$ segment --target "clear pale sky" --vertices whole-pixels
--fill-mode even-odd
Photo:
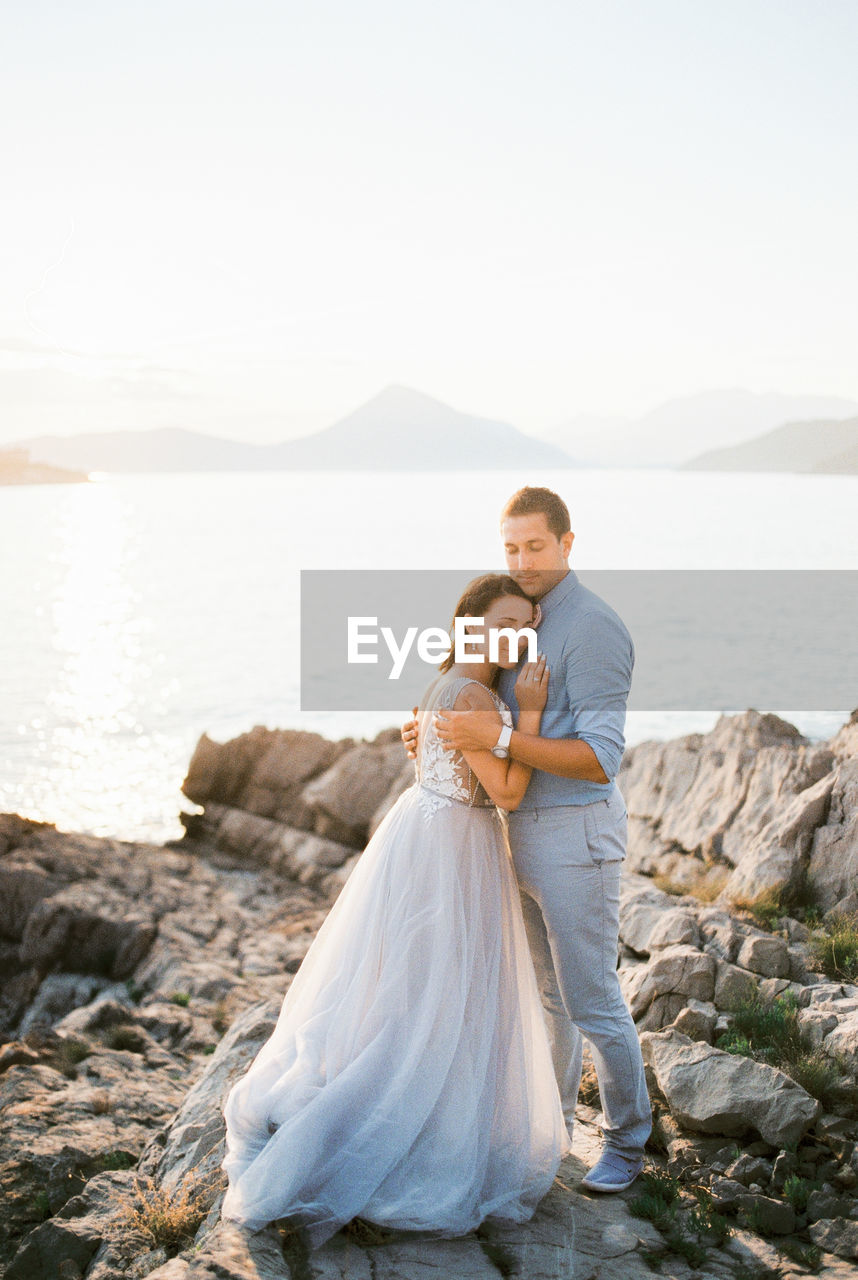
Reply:
[[[26,1],[4,13],[0,84],[4,189],[0,215],[0,441],[34,433],[175,425],[253,440],[281,439],[326,425],[395,381],[537,434],[580,412],[638,414],[673,396],[722,386],[858,397],[856,334],[858,187],[858,4],[853,0],[490,0],[361,0],[139,0]]]

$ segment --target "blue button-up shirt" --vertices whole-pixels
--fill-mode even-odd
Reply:
[[[549,670],[548,701],[542,716],[540,737],[582,739],[593,749],[609,781],[605,783],[564,777],[535,768],[520,808],[527,809],[568,804],[583,804],[610,796],[625,747],[624,726],[635,655],[631,635],[617,613],[606,602],[582,584],[572,569],[538,602],[543,615],[537,630],[540,652],[544,652]],[[518,725],[519,710],[513,689],[520,668],[500,671],[496,687],[500,697],[511,707],[514,724]]]

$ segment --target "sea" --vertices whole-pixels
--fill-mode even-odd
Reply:
[[[91,484],[0,487],[0,810],[57,824],[58,829],[158,843],[182,836],[179,812],[200,812],[180,791],[191,756],[202,734],[222,743],[257,726],[310,729],[332,737],[371,738],[410,712],[302,712],[299,694],[299,576],[302,569],[502,569],[498,516],[505,499],[523,484],[546,484],[562,495],[570,509],[575,537],[570,564],[586,584],[588,569],[858,569],[858,476],[589,469],[524,472],[295,472],[96,475]],[[720,707],[666,712],[628,712],[626,745],[710,729],[720,715],[745,708]],[[848,705],[835,713],[760,706],[788,718],[811,739],[829,737],[853,710]]]

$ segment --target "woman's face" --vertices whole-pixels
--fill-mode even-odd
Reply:
[[[476,639],[468,645],[468,653],[489,655],[489,629],[494,628],[509,628],[515,631],[533,625],[534,607],[530,601],[516,595],[505,595],[498,598],[484,609],[484,626],[481,633],[478,629],[474,634]],[[500,636],[498,646],[498,665],[505,670],[516,667],[520,657],[526,650],[526,636],[516,642],[511,636]],[[478,642],[476,637],[483,636],[482,644]]]

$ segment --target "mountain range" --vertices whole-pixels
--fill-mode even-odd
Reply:
[[[362,406],[330,426],[306,436],[271,444],[243,443],[180,428],[38,436],[22,442],[34,458],[103,472],[290,470],[387,470],[514,469],[525,465],[566,469],[580,464],[557,445],[527,435],[508,423],[464,414],[428,395],[393,384]]]
[[[93,472],[157,472],[323,470],[383,470],[398,471],[560,469],[595,467],[675,467],[693,470],[737,470],[858,472],[858,403],[838,398],[755,393],[739,390],[712,391],[668,401],[636,420],[580,415],[541,440],[508,423],[463,413],[435,398],[401,385],[391,385],[345,417],[312,434],[273,443],[250,443],[177,427],[37,436],[14,443],[28,449],[33,460]]]
[[[842,421],[803,421],[786,423],[737,446],[710,450],[684,463],[682,469],[696,470],[769,471],[852,474],[858,473],[858,416]]]

